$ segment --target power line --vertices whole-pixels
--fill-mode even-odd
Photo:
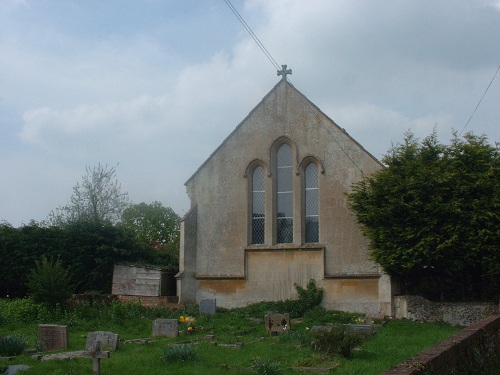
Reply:
[[[280,68],[278,64],[267,49],[265,47],[249,26],[235,8],[230,1],[231,0],[225,0],[226,3],[233,13],[244,27],[257,44],[264,54],[277,70]]]
[[[276,61],[262,43],[249,26],[235,8],[229,0],[224,0],[233,13],[244,27],[257,44],[262,51],[269,60],[278,71],[278,75],[280,75],[280,67]],[[298,95],[307,108],[316,119],[319,123],[327,132],[337,144],[340,149],[360,172],[364,175],[363,171],[356,163],[336,138],[329,127],[323,123],[320,117],[312,107],[311,103],[305,99],[302,95]],[[286,66],[284,64],[282,73],[284,79],[286,80],[286,75],[291,73],[286,72]]]
[[[471,115],[459,134],[459,138],[467,126],[470,122],[475,113],[482,101],[493,82],[496,76],[500,69],[500,65],[499,65],[491,80],[486,89],[475,108]]]

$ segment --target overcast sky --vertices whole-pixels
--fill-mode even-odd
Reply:
[[[242,26],[223,0],[0,0],[0,218],[16,226],[45,219],[50,211],[68,202],[74,186],[85,173],[85,167],[100,164],[117,165],[117,178],[134,203],[159,201],[172,208],[181,216],[190,208],[184,183],[238,124],[278,82],[276,70]],[[233,4],[279,64],[287,64],[293,71],[290,82],[378,159],[394,144],[402,141],[405,131],[411,130],[419,137],[429,136],[435,125],[442,143],[448,143],[454,129],[461,132],[500,64],[500,0],[365,0],[232,0]],[[465,130],[487,135],[491,142],[500,141],[500,72]]]

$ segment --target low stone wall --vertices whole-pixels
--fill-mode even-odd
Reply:
[[[430,321],[443,321],[453,325],[467,326],[499,312],[499,306],[492,302],[455,303],[443,302],[433,302],[419,296],[413,296],[408,295],[404,296],[395,296],[393,300],[395,316],[398,319],[406,318],[411,320],[432,322]]]
[[[144,307],[152,308],[157,307],[165,307],[174,309],[179,308],[178,300],[178,296],[139,296],[121,295],[116,296],[120,302],[130,302],[128,301],[138,302]]]
[[[492,374],[493,368],[500,360],[500,315],[496,314],[487,318],[464,329],[433,347],[427,349],[415,356],[392,369],[383,373],[382,375],[422,375],[426,374],[441,375],[456,374],[454,375],[467,374]]]

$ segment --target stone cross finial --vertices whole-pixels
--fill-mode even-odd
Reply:
[[[278,70],[277,73],[278,76],[282,75],[282,80],[286,80],[286,75],[288,74],[292,74],[292,70],[291,69],[287,69],[287,65],[282,65],[282,70]]]

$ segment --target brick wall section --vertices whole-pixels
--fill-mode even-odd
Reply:
[[[470,326],[438,344],[425,350],[394,368],[381,375],[419,375],[430,374],[434,375],[463,374],[490,374],[494,365],[500,361],[500,314],[496,314]]]
[[[127,302],[131,301],[135,302],[138,301],[141,305],[141,306],[149,308],[160,307],[175,308],[179,308],[178,300],[178,296],[137,296],[121,295],[116,296],[120,302]]]
[[[449,302],[433,302],[419,296],[407,295],[403,296],[397,296],[393,299],[395,316],[397,319],[404,318],[413,320],[430,322],[433,321],[443,321],[454,325],[467,326],[499,312],[499,306],[492,302],[451,303]]]

